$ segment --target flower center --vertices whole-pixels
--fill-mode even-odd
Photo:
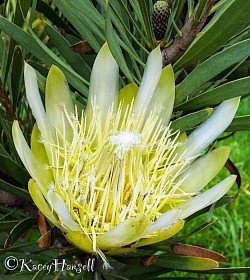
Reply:
[[[125,131],[121,131],[116,135],[114,135],[109,137],[109,141],[114,145],[116,145],[116,147],[115,152],[120,159],[122,159],[122,152],[126,152],[130,150],[133,146],[138,146],[141,144],[142,136],[140,133],[129,132]]]
[[[135,122],[131,115],[132,110],[128,109],[123,116],[119,108],[115,114],[110,110],[104,128],[101,124],[98,110],[93,110],[94,114],[90,124],[87,125],[84,115],[79,119],[77,115],[72,118],[71,125],[74,137],[70,143],[65,140],[62,144],[63,135],[58,135],[58,144],[52,147],[54,151],[55,181],[55,189],[65,201],[74,220],[78,222],[85,232],[91,234],[101,234],[131,217],[143,214],[148,216],[153,223],[163,212],[188,198],[188,194],[181,192],[178,177],[185,168],[185,164],[178,152],[178,133],[172,135],[169,129],[162,126],[159,117],[151,115],[144,121]],[[71,118],[66,114],[67,119]]]

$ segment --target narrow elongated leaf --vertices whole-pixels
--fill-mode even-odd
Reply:
[[[45,63],[49,65],[54,64],[61,68],[64,72],[66,76],[68,81],[78,90],[83,94],[87,95],[88,90],[85,85],[89,83],[85,80],[61,60],[49,49],[40,41],[32,36],[3,17],[0,17],[0,29],[20,44],[25,48],[32,54]]]
[[[155,48],[156,44],[153,30],[151,20],[151,16],[153,9],[152,5],[152,1],[139,0],[138,2],[140,7],[141,12],[143,17],[142,16],[143,22],[144,27],[145,25],[145,29],[150,45],[148,46],[152,49]]]
[[[201,110],[184,116],[179,118],[175,120],[171,123],[171,129],[176,130],[178,130],[182,132],[187,131],[193,128],[202,122],[207,119],[207,117],[211,114],[213,110],[212,108],[208,108],[208,109]]]
[[[45,29],[52,42],[72,68],[73,69],[79,74],[87,80],[89,80],[90,76],[90,68],[81,57],[80,55],[73,51],[72,51],[70,43],[58,32],[51,26],[50,25],[46,25]]]
[[[204,274],[230,274],[230,275],[234,273],[236,274],[240,273],[244,273],[249,275],[250,273],[250,268],[248,267],[231,267],[227,268],[218,268],[210,270],[208,270],[201,273]]]
[[[174,256],[170,255],[172,256],[161,256],[156,260],[155,265],[168,268],[171,269],[176,269],[186,271],[202,271],[218,267],[218,262],[215,261],[207,258],[194,257],[184,256]]]
[[[135,55],[137,55],[135,48],[136,47],[132,45],[132,40],[137,44],[140,49],[147,53],[148,53],[148,50],[144,47],[146,46],[142,45],[141,41],[143,41],[147,42],[147,40],[141,32],[140,30],[138,31],[138,27],[131,14],[131,12],[127,10],[127,7],[124,7],[124,5],[123,1],[118,1],[122,3],[120,4],[116,3],[116,1],[109,1],[109,5],[108,9],[110,10],[111,17],[114,24],[121,37],[121,38],[124,42]],[[130,22],[126,23],[124,21],[122,17],[123,17],[128,14],[130,18],[133,25],[133,27],[134,28],[130,28]],[[140,36],[140,42],[137,37],[138,36],[135,36],[133,29],[136,28]],[[121,8],[126,8],[122,11]],[[118,9],[120,10],[118,13]]]
[[[223,255],[208,249],[197,246],[186,244],[176,243],[171,246],[172,251],[175,253],[175,254],[187,256],[194,256],[198,257],[207,258],[220,262],[224,262],[229,260],[224,256]]]
[[[21,184],[27,184],[29,179],[29,175],[18,165],[9,157],[5,156],[0,154],[0,163],[1,161],[0,167],[0,171],[11,178],[12,178]]]
[[[105,40],[105,38],[102,31],[104,31],[104,21],[100,18],[99,14],[92,4],[92,8],[89,6],[91,2],[87,1],[74,1],[74,2],[58,0],[53,1],[60,10],[67,18],[81,35],[83,39],[87,40],[88,42],[95,51],[98,52]]]
[[[0,255],[6,253],[11,252],[15,252],[21,248],[23,248],[28,247],[30,250],[30,246],[36,243],[37,242],[30,242],[32,243],[27,243],[20,245],[8,247],[9,248],[0,249]]]
[[[99,28],[104,29],[104,21],[103,17],[94,6],[92,2],[93,1],[86,0],[88,1],[77,0],[73,0],[75,1],[67,1],[77,10],[78,10],[84,14],[88,19],[96,24]],[[57,1],[58,3],[58,0],[54,1],[56,2]],[[64,1],[60,0],[63,2],[66,2]]]
[[[0,232],[8,232],[20,222],[19,220],[13,220],[11,221],[6,221],[0,222]]]
[[[226,130],[227,132],[242,131],[250,131],[250,115],[246,115],[248,116],[242,116],[234,118],[231,124]]]
[[[4,247],[7,248],[13,244],[22,234],[33,226],[37,224],[37,219],[35,218],[27,218],[18,223],[11,231],[5,242]]]
[[[27,201],[31,202],[32,200],[28,192],[24,189],[19,188],[11,184],[4,181],[5,180],[0,179],[0,189],[10,193],[18,197]]]
[[[240,61],[250,55],[250,39],[249,39],[236,44],[214,55],[195,68],[176,88],[176,97],[175,104],[178,104],[189,95],[197,90],[204,84],[226,69]]]
[[[14,50],[12,63],[11,82],[12,101],[13,105],[13,111],[15,111],[19,100],[20,91],[21,87],[21,81],[23,69],[23,57],[21,49],[18,45]]]
[[[66,24],[60,16],[53,10],[51,6],[44,1],[40,0],[38,0],[37,3],[36,7],[37,11],[38,11],[44,14],[46,17],[48,19],[59,28],[60,28],[64,29],[67,33],[72,34],[76,33],[70,28],[68,24]]]
[[[15,14],[13,19],[13,23],[18,26],[21,27],[22,27],[23,24],[29,8],[30,6],[31,1],[29,0],[19,0],[21,1],[17,1],[16,6]],[[6,72],[6,78],[8,73],[10,67],[13,54],[16,44],[15,40],[12,40],[11,38],[8,48],[8,54]]]
[[[211,54],[217,50],[245,26],[250,22],[249,12],[250,10],[250,1],[242,0],[234,0],[236,1],[231,1],[227,4],[221,10],[217,12],[212,20],[206,26],[197,37],[190,47],[180,59],[176,62],[175,66],[175,70],[181,69],[187,65],[195,63]]]
[[[126,279],[132,280],[145,279],[150,279],[157,276],[167,272],[167,270],[160,267],[152,266],[145,267],[137,265],[138,266],[133,266],[133,268],[132,270],[130,265],[124,265],[122,271],[122,275],[124,278],[124,280]]]
[[[199,21],[202,13],[206,4],[207,0],[201,0],[199,3],[198,9],[197,10],[195,14],[195,20],[198,21]]]
[[[250,77],[246,77],[246,78],[239,79],[225,84],[208,91],[198,96],[193,98],[190,100],[175,107],[175,110],[192,110],[202,108],[207,106],[216,105],[225,100],[230,99],[235,97],[249,95],[250,93]]]
[[[116,60],[124,74],[132,83],[133,79],[133,78],[125,60],[124,56],[121,50],[120,46],[118,42],[117,36],[114,31],[112,25],[110,15],[109,7],[107,5],[107,13],[105,21],[106,26],[105,30],[106,32],[106,36],[108,44],[112,53],[112,54]]]
[[[151,257],[150,263],[145,263],[145,256],[144,258],[137,256],[139,257],[131,257],[129,258],[120,256],[116,258],[119,261],[123,263],[133,265],[156,266],[163,267],[167,269],[174,269],[186,271],[201,271],[213,269],[218,267],[218,262],[215,261],[207,258],[194,257],[184,256],[179,256],[171,254],[172,255],[158,255],[160,256],[153,255],[147,256],[147,258]]]

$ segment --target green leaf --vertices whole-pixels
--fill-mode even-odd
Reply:
[[[20,0],[16,2],[16,8],[14,16],[13,21],[14,24],[20,27],[22,27],[23,24],[29,8],[31,3],[31,1],[29,0]],[[6,77],[7,77],[10,67],[13,54],[16,44],[15,40],[12,40],[11,38],[8,48],[8,54],[6,72]]]
[[[0,232],[8,232],[20,222],[19,220],[13,220],[11,221],[6,221],[0,222]]]
[[[5,242],[5,243],[4,247],[7,248],[11,246],[22,234],[32,227],[37,224],[37,219],[35,218],[27,218],[21,221],[17,224],[14,227],[10,232],[10,233],[7,238]]]
[[[249,275],[250,273],[250,267],[231,267],[227,268],[219,268],[206,271],[202,272],[202,274],[231,274],[229,275],[233,274],[244,273]]]
[[[250,115],[246,115],[248,116],[242,116],[234,118],[232,122],[228,128],[226,130],[227,132],[242,131],[250,131]]]
[[[195,97],[188,101],[181,104],[176,107],[175,106],[175,110],[194,110],[208,106],[215,105],[216,105],[225,100],[233,98],[239,96],[244,96],[250,94],[250,77],[246,77],[246,78],[239,79],[225,84],[205,92],[199,96]]]
[[[105,41],[104,32],[104,20],[98,12],[94,7],[89,1],[83,1],[77,0],[73,1],[55,0],[53,1],[60,10],[72,24],[81,35],[83,39],[87,40],[87,41],[96,52],[98,52],[102,45]]]
[[[13,111],[15,112],[17,105],[19,101],[20,96],[21,84],[23,69],[23,58],[22,51],[20,47],[21,46],[16,46],[13,55],[12,65],[11,80],[11,89],[12,95]]]
[[[121,256],[114,258],[121,262],[130,265],[131,267],[134,265],[149,266],[156,267],[154,266],[163,267],[172,270],[172,269],[176,270],[191,271],[201,271],[213,269],[218,267],[218,262],[207,258],[203,258],[190,256],[180,256],[172,254],[157,255],[137,256],[125,257]]]
[[[220,48],[232,37],[243,28],[249,24],[250,20],[249,14],[250,8],[250,1],[242,0],[234,0],[236,1],[231,1],[225,5],[225,7],[218,11],[212,19],[198,35],[187,51],[185,53],[175,64],[175,71],[189,65],[196,63],[200,60],[210,55]]]
[[[217,268],[218,266],[218,262],[207,258],[194,257],[184,256],[177,256],[172,255],[168,256],[159,256],[155,263],[155,265],[162,267],[164,267],[170,269],[174,269],[186,271],[202,271],[210,269]]]
[[[141,12],[143,21],[143,23],[145,30],[146,36],[149,41],[150,45],[147,47],[151,47],[149,48],[154,49],[156,46],[156,41],[155,39],[151,21],[151,17],[153,10],[153,6],[152,1],[139,0],[138,2],[140,7]]]
[[[9,157],[9,155],[5,149],[0,142],[0,154],[5,156]]]
[[[29,51],[32,54],[45,63],[49,65],[54,64],[61,68],[61,69],[65,74],[69,82],[80,92],[87,95],[88,90],[85,85],[89,83],[85,80],[68,66],[68,65],[61,60],[48,48],[37,38],[29,34],[14,24],[3,17],[0,17],[0,29],[7,34],[14,40],[16,41]]]
[[[204,8],[208,1],[206,0],[200,0],[197,11],[196,10],[195,17],[195,21],[199,21],[202,13],[204,9]]]
[[[144,280],[150,279],[153,277],[158,276],[162,274],[166,274],[168,272],[167,269],[164,269],[160,267],[152,266],[147,266],[149,267],[137,265],[135,266],[133,263],[133,270],[131,265],[127,265],[123,266],[122,271],[121,269],[121,274],[124,278],[124,280],[127,279],[131,280],[146,279]]]
[[[250,55],[250,39],[238,43],[214,55],[196,67],[176,88],[176,97],[175,104],[178,104],[188,96],[196,91],[203,85],[226,69],[244,59]]]
[[[85,79],[88,80],[90,79],[90,68],[81,57],[80,55],[73,51],[72,51],[70,43],[58,32],[51,26],[50,25],[46,25],[45,30],[54,45],[59,51],[60,53],[74,70]]]
[[[60,28],[64,29],[67,33],[71,34],[75,34],[75,32],[70,28],[68,24],[66,24],[58,14],[53,10],[51,6],[46,3],[45,1],[39,0],[37,1],[36,10],[44,14],[46,17],[48,19],[59,28]]]
[[[20,250],[18,249],[28,247],[29,250],[31,248],[29,247],[37,242],[30,242],[32,243],[27,243],[15,246],[9,247],[4,249],[0,249],[0,255],[3,254],[7,253],[8,252],[17,252],[17,250]]]
[[[122,52],[120,46],[118,42],[117,35],[114,31],[112,25],[110,16],[109,5],[107,5],[107,11],[105,23],[106,23],[106,29],[105,27],[106,32],[106,36],[108,44],[112,53],[112,54],[116,60],[124,74],[130,81],[133,81],[133,77],[131,75],[130,70],[129,70],[126,62]]]
[[[0,167],[0,171],[9,177],[12,178],[21,184],[26,185],[27,185],[29,179],[29,175],[25,172],[23,168],[16,164],[10,157],[3,155],[0,154],[0,159],[1,163]]]
[[[22,189],[15,186],[1,179],[0,180],[0,189],[10,193],[18,197],[27,201],[32,202],[32,200],[27,190]]]
[[[211,114],[213,110],[212,108],[208,108],[208,109],[201,110],[184,116],[179,118],[175,120],[171,123],[171,129],[176,130],[178,130],[182,132],[187,131],[194,128],[194,127],[198,125],[205,120]]]

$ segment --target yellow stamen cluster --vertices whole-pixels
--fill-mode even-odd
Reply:
[[[53,187],[65,201],[74,219],[81,226],[85,233],[94,235],[103,233],[131,217],[144,214],[153,222],[161,215],[163,207],[170,209],[177,204],[186,200],[190,195],[182,192],[180,188],[181,182],[176,179],[182,173],[186,166],[178,152],[179,144],[178,139],[179,133],[171,134],[169,127],[163,127],[158,116],[151,114],[145,120],[142,113],[139,118],[132,113],[132,103],[122,116],[122,105],[115,114],[111,108],[108,112],[105,125],[101,125],[100,111],[94,106],[92,119],[89,124],[84,114],[79,118],[77,112],[73,117],[64,112],[63,120],[69,122],[73,132],[73,137],[71,143],[66,141],[65,131],[56,133],[57,143],[51,147],[53,153],[52,166],[55,176],[55,182]]]

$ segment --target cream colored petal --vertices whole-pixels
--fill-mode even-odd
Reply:
[[[162,69],[162,58],[160,50],[160,47],[156,47],[149,55],[147,61],[146,66],[143,77],[134,105],[134,111],[135,115],[140,114],[143,112],[146,112],[149,105],[153,96],[155,90],[158,84],[161,75]]]
[[[46,110],[46,114],[51,125],[51,127],[59,129],[61,132],[65,132],[65,136],[64,136],[67,141],[72,141],[73,132],[68,120],[67,119],[64,114],[65,109],[70,116],[75,113],[73,103],[71,98],[70,93],[69,87],[65,76],[61,70],[57,66],[52,65],[48,74],[46,84],[45,104]]]
[[[31,140],[30,144],[31,146],[31,150],[37,159],[38,158],[43,164],[47,164],[48,165],[49,163],[46,151],[44,146],[41,142],[41,134],[38,128],[37,124],[35,124],[32,130],[31,136]]]
[[[180,217],[181,213],[181,210],[179,209],[174,209],[164,213],[150,226],[149,231],[147,234],[150,234],[154,232],[155,231],[164,229],[169,226],[176,222]]]
[[[123,105],[125,108],[131,104],[134,99],[135,99],[138,92],[139,87],[134,83],[130,83],[121,89],[118,94],[118,102],[123,104]]]
[[[166,240],[170,238],[180,231],[183,227],[185,222],[182,220],[178,220],[167,228],[163,230],[157,232],[156,231],[154,235],[147,237],[143,238],[138,242],[137,243],[132,245],[133,248],[135,248],[152,244],[160,242]]]
[[[193,162],[187,170],[179,177],[175,180],[178,181],[183,180],[181,188],[184,192],[191,193],[196,193],[200,191],[204,187],[218,174],[225,164],[229,156],[230,151],[230,147],[221,147],[209,152],[209,153]]]
[[[90,239],[87,235],[80,231],[68,231],[65,235],[66,239],[72,244],[76,247],[84,251],[89,253],[93,252],[93,245]]]
[[[53,175],[51,170],[47,168],[47,166],[38,160],[34,155],[30,149],[25,139],[17,121],[14,121],[12,128],[12,132],[14,144],[17,151],[24,165],[31,176],[36,182],[41,190],[44,196],[46,196],[48,187],[49,184],[54,181]]]
[[[56,217],[53,215],[52,210],[49,205],[44,198],[44,197],[40,189],[36,183],[33,179],[30,179],[28,185],[29,192],[34,202],[37,207],[46,217],[50,222],[62,230],[65,230],[58,221]]]
[[[36,72],[35,71],[29,64],[25,63],[24,76],[25,85],[27,98],[33,115],[35,118],[39,129],[41,133],[42,138],[46,141],[53,144],[53,140],[49,123],[46,116],[44,108],[39,91],[37,80]]]
[[[196,196],[177,206],[183,210],[181,216],[182,220],[188,217],[198,211],[212,204],[217,201],[224,195],[225,195],[232,186],[236,180],[236,176],[235,175],[231,175],[210,189]]]
[[[190,134],[187,140],[187,150],[185,154],[185,160],[189,160],[194,157],[201,153],[201,151],[214,141],[229,125],[233,119],[239,105],[240,97],[238,97],[231,99],[227,100],[221,103],[205,122],[203,123],[195,130]]]
[[[149,116],[151,112],[155,112],[153,113],[158,116],[162,119],[162,123],[164,126],[168,126],[173,110],[175,95],[175,82],[174,73],[171,65],[167,65],[162,71],[159,81],[155,90],[147,111],[147,116]]]
[[[117,108],[118,94],[119,70],[118,64],[116,62],[111,53],[107,43],[105,43],[99,52],[95,60],[92,70],[90,81],[89,96],[85,114],[86,114],[88,123],[90,123],[93,113],[93,103],[97,109],[101,110],[101,115],[104,125],[109,108],[113,104],[115,110]]]
[[[54,211],[55,211],[62,221],[62,224],[70,231],[79,231],[81,230],[79,225],[74,221],[71,215],[65,202],[61,196],[56,192],[52,190],[48,190],[47,196],[47,200],[50,205]]]
[[[101,235],[97,236],[96,240],[97,242],[97,246],[102,250],[110,250],[118,247],[122,247],[129,244],[134,242],[142,237],[147,233],[151,223],[150,222],[149,218],[143,215],[141,215],[136,217],[132,217],[124,221],[120,224],[107,232]]]

